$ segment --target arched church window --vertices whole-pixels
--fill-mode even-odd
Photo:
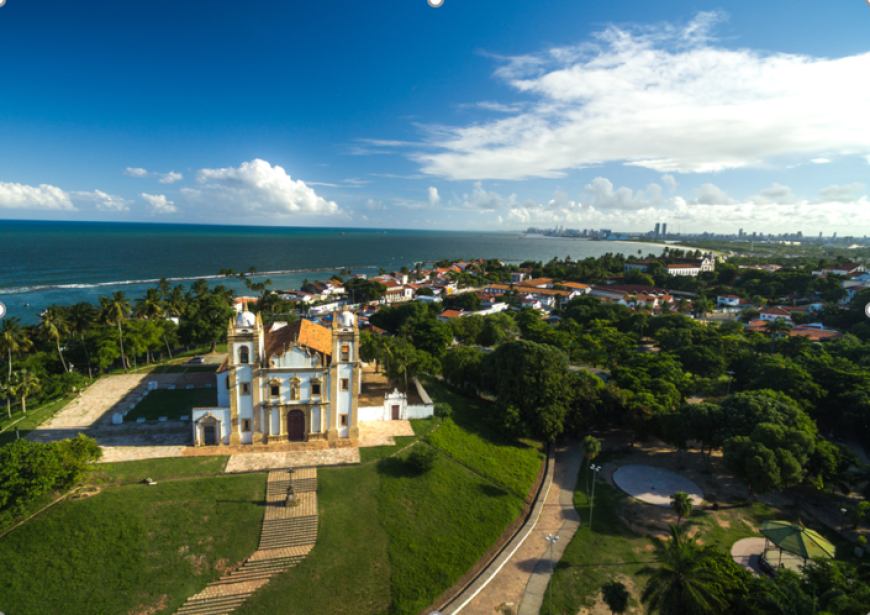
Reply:
[[[247,346],[242,346],[239,351],[239,364],[249,364],[249,350]]]

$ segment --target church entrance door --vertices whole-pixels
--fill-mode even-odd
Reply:
[[[203,427],[203,437],[204,445],[211,446],[217,445],[216,432],[216,427],[213,425],[207,425]]]
[[[400,420],[400,405],[392,405],[392,420]]]
[[[303,411],[299,410],[293,410],[287,413],[287,429],[288,439],[291,441],[303,441],[305,434],[305,416]]]

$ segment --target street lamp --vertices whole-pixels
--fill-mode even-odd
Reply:
[[[595,466],[594,464],[589,467],[593,472],[593,482],[591,498],[590,509],[590,531],[592,528],[592,523],[594,508],[594,499],[595,485],[597,481],[597,476],[601,469],[601,466]]]
[[[556,543],[560,538],[549,533],[544,539],[549,543],[551,568],[551,576],[549,586],[549,613],[552,615],[552,590],[554,582],[555,563],[553,557],[553,549]]]
[[[847,512],[848,512],[846,508],[840,508],[841,516],[841,534],[844,530],[845,526],[845,516]]]

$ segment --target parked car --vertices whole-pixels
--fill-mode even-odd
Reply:
[[[195,357],[194,357],[187,362],[189,364],[203,364],[205,361],[203,357],[199,356]]]

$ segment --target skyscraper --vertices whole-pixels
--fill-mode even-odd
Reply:
[[[667,236],[667,223],[663,223],[662,226],[662,231],[661,236],[662,238],[666,238]]]
[[[655,226],[654,234],[654,238],[658,239],[660,235],[660,223],[656,223]]]

